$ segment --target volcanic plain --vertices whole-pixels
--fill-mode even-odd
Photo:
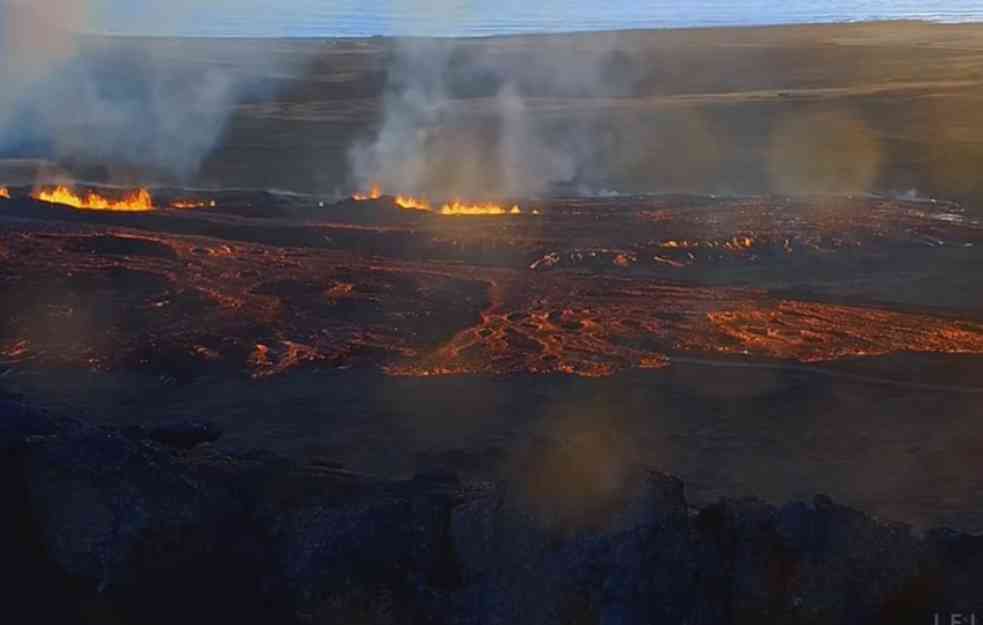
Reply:
[[[30,150],[3,164],[0,218],[0,365],[2,388],[52,412],[125,427],[189,418],[213,421],[226,432],[218,445],[269,447],[304,460],[387,477],[446,469],[474,479],[511,474],[538,440],[558,441],[580,465],[610,468],[644,462],[683,477],[693,502],[754,494],[777,502],[823,492],[866,511],[919,525],[983,531],[980,406],[983,395],[983,226],[980,210],[983,125],[976,123],[983,98],[983,27],[910,24],[871,25],[579,35],[580,44],[602,40],[633,88],[604,98],[544,93],[528,100],[531,112],[555,120],[603,118],[616,143],[637,139],[632,160],[592,168],[577,184],[526,197],[466,198],[499,202],[502,210],[447,211],[409,207],[397,188],[369,194],[346,174],[348,145],[378,122],[385,83],[387,40],[255,43],[306,59],[303,74],[261,78],[282,85],[238,106],[222,139],[194,181],[149,181],[139,172],[86,162],[42,162]],[[148,46],[217,63],[249,42],[155,41],[104,44]],[[460,43],[520,57],[558,39],[521,37]],[[78,209],[58,200],[46,176],[109,199],[99,210]],[[137,210],[106,210],[146,185]],[[458,94],[458,106],[481,108],[482,90]],[[555,466],[557,483],[590,474]],[[653,128],[641,139],[617,128]]]
[[[975,448],[971,416],[983,390],[977,378],[983,353],[983,320],[966,269],[983,263],[983,227],[955,205],[873,197],[726,198],[669,195],[536,200],[514,214],[458,216],[401,208],[391,197],[326,204],[312,197],[249,193],[198,193],[200,209],[156,208],[143,212],[81,210],[30,198],[31,190],[14,188],[3,209],[3,332],[0,338],[7,386],[56,411],[83,409],[98,422],[137,425],[188,416],[216,421],[229,432],[225,444],[268,443],[288,453],[338,462],[360,471],[395,475],[439,467],[485,477],[507,469],[525,441],[554,437],[590,440],[583,462],[610,463],[654,455],[714,495],[745,489],[789,496],[803,489],[823,490],[917,520],[910,493],[922,483],[926,499],[974,486],[976,475],[945,473]],[[899,485],[897,471],[910,471],[911,478]]]

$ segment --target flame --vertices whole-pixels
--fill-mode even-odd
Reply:
[[[130,194],[118,201],[105,198],[93,192],[88,192],[83,196],[64,186],[59,186],[54,189],[41,190],[34,195],[35,199],[50,203],[64,205],[83,210],[97,210],[131,212],[144,212],[153,210],[152,198],[146,189],[141,189]]]
[[[416,198],[408,196],[400,195],[396,197],[395,201],[398,206],[405,209],[411,209],[429,212],[432,210],[430,202],[425,199]]]
[[[356,201],[379,200],[382,196],[382,192],[381,188],[377,185],[373,185],[369,193],[368,194],[358,193],[353,194],[352,198]]]
[[[171,203],[171,207],[177,209],[189,209],[212,208],[216,207],[216,202],[214,200],[208,201],[189,201],[179,200]]]
[[[521,214],[521,209],[517,206],[513,206],[509,209],[492,203],[468,204],[456,201],[443,205],[439,212],[443,215],[467,215],[471,216],[492,215]],[[433,212],[433,206],[429,200],[406,195],[397,195],[394,200],[396,205],[401,208],[429,212]],[[359,201],[376,200],[382,198],[382,192],[380,186],[374,185],[369,194],[357,193],[352,196],[354,200]]]
[[[0,186],[0,198],[9,199],[12,197],[8,188],[3,186]]]
[[[445,204],[441,209],[440,213],[443,215],[451,215],[455,216],[460,215],[471,216],[490,215],[521,214],[521,210],[517,205],[513,206],[509,209],[499,205],[490,203],[478,204],[466,204],[459,202],[455,202],[450,204]]]

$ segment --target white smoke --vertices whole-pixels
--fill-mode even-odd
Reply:
[[[103,30],[97,5],[92,0],[0,0],[0,48],[4,61],[0,73],[0,154],[7,156],[42,155],[70,167],[99,167],[105,172],[116,169],[154,178],[186,181],[193,177],[204,159],[220,139],[244,84],[244,76],[229,63],[210,62],[208,49],[178,40],[89,37]],[[264,67],[275,63],[263,49],[236,48],[236,67]],[[189,11],[194,2],[183,0],[169,10]]]
[[[597,114],[549,116],[548,98],[574,98],[589,102],[592,98],[609,97],[633,89],[632,76],[609,71],[617,61],[625,62],[616,37],[595,36],[585,49],[582,39],[555,37],[532,53],[517,39],[463,40],[401,39],[394,44],[381,124],[374,136],[355,145],[349,155],[355,185],[364,188],[376,183],[394,192],[417,193],[445,199],[452,197],[527,197],[541,194],[561,185],[592,183],[604,178],[605,167],[619,148],[607,135]],[[528,106],[532,98],[538,99],[537,106]]]

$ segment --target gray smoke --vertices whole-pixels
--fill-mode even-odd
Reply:
[[[4,61],[0,74],[4,88],[0,97],[0,154],[7,156],[44,156],[77,171],[101,171],[100,177],[112,178],[115,171],[142,178],[185,181],[191,178],[220,138],[247,80],[238,67],[252,67],[258,73],[275,62],[259,49],[237,48],[235,63],[224,63],[209,56],[210,52],[201,43],[162,39],[144,40],[87,36],[82,33],[102,31],[93,3],[86,0],[0,0],[0,48]],[[189,1],[175,5],[187,11]]]
[[[555,37],[531,51],[521,38],[477,40],[451,40],[399,39],[393,47],[381,124],[373,138],[355,145],[349,154],[355,184],[364,189],[375,182],[392,192],[421,194],[439,198],[531,197],[563,186],[603,184],[610,164],[624,161],[618,137],[613,137],[610,111],[603,112],[592,100],[633,93],[637,79],[632,58],[618,48],[617,36],[595,36],[585,48],[583,38]],[[551,98],[582,103],[582,110],[551,112]]]

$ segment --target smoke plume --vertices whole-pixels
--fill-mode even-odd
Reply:
[[[618,36],[594,36],[586,46],[584,40],[561,36],[538,42],[534,52],[523,38],[462,40],[401,38],[393,44],[380,127],[372,139],[355,144],[349,155],[355,184],[364,188],[375,182],[394,192],[417,193],[445,199],[456,197],[527,197],[562,188],[600,184],[606,179],[608,164],[624,161],[618,139],[611,134],[611,118],[591,103],[592,99],[632,94],[638,78],[634,60],[618,47]],[[550,98],[584,102],[583,111],[550,111]]]
[[[84,34],[104,31],[94,0],[0,0],[0,50],[5,61],[0,72],[0,95],[0,157],[47,157],[85,177],[113,179],[115,172],[156,180],[189,180],[220,137],[244,84],[244,77],[229,65],[210,59],[203,45],[179,40],[100,37]],[[236,58],[236,67],[269,66],[273,60],[242,46],[236,54],[257,56],[253,59]],[[171,11],[188,10],[189,1],[175,4]]]

